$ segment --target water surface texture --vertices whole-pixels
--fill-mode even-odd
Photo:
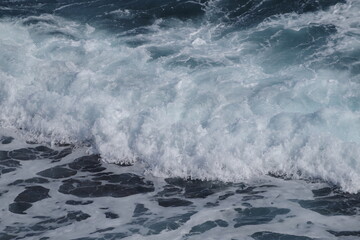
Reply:
[[[0,0],[0,239],[75,239],[82,240],[105,239],[168,239],[307,240],[360,239],[360,213],[360,1],[355,0],[43,0]]]
[[[50,147],[21,140],[15,135],[6,135],[0,136],[0,239],[53,240],[119,240],[165,240],[169,239],[184,240],[311,240],[360,240],[359,223],[360,194],[345,193],[337,186],[320,181],[292,180],[283,177],[265,176],[252,181],[240,182],[203,181],[179,178],[161,178],[143,174],[144,167],[138,162],[132,166],[108,164],[101,161],[99,154],[87,154],[85,148],[73,148],[69,146],[58,146]]]

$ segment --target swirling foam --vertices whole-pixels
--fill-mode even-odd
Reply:
[[[0,85],[1,125],[19,128],[41,141],[84,143],[88,142],[109,162],[142,161],[151,173],[160,176],[176,176],[237,181],[273,172],[280,172],[295,176],[318,177],[339,184],[347,191],[360,191],[360,122],[359,117],[360,83],[359,4],[353,0],[344,4],[337,4],[327,10],[301,14],[291,13],[273,16],[252,28],[228,31],[229,25],[206,21],[198,23],[173,19],[159,19],[143,33],[124,35],[120,37],[89,25],[46,14],[22,19],[3,19],[0,24]]]

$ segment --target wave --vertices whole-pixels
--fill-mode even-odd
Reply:
[[[288,4],[277,1],[236,1],[234,6],[232,1],[200,1],[196,2],[158,1],[142,4],[138,1],[121,1],[113,6],[107,1],[64,1],[60,5],[45,1],[36,8],[31,8],[32,1],[3,1],[0,6],[2,17],[0,23],[0,122],[2,127],[16,127],[39,141],[68,142],[78,144],[91,143],[93,148],[108,162],[143,162],[148,172],[158,176],[176,176],[229,181],[239,181],[273,172],[309,178],[320,178],[341,185],[345,191],[359,191],[360,169],[360,118],[360,84],[359,3],[355,1],[304,1]],[[270,14],[263,11],[271,7],[277,6]]]

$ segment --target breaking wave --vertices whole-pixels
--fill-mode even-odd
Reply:
[[[225,0],[207,1],[119,1],[115,4],[108,1],[64,1],[60,4],[49,1],[18,1],[0,2],[0,123],[2,127],[14,127],[39,141],[66,142],[91,145],[107,162],[142,162],[148,171],[158,176],[176,176],[237,181],[273,172],[296,177],[319,178],[339,184],[345,191],[360,191],[360,18],[360,5],[358,1],[229,1]]]

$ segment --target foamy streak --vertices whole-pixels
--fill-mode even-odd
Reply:
[[[150,27],[153,33],[119,38],[91,27],[49,15],[21,20],[3,20],[0,24],[0,100],[1,108],[0,117],[2,125],[20,128],[42,141],[85,143],[89,140],[105,160],[111,162],[141,160],[148,166],[148,171],[158,176],[176,176],[237,181],[265,174],[270,171],[321,178],[340,184],[346,191],[360,191],[360,166],[359,75],[356,71],[359,61],[344,61],[355,51],[359,51],[360,47],[356,35],[359,31],[359,3],[351,2],[335,6],[326,11],[302,15],[290,14],[274,17],[251,29],[233,32],[221,37],[226,26],[203,23],[203,26],[170,20],[165,24],[172,24],[172,28],[161,28],[162,20]],[[141,41],[141,46],[132,47]]]

